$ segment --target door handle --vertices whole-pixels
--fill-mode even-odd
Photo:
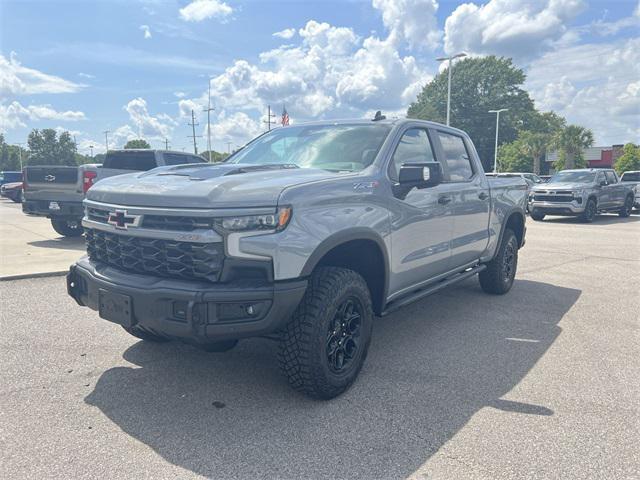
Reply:
[[[480,194],[479,192],[478,198],[481,200],[485,200],[490,196],[485,192],[481,192]]]
[[[445,205],[451,202],[451,197],[445,195],[438,197],[438,203],[442,205]]]

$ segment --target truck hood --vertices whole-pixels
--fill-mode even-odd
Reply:
[[[592,184],[576,183],[571,183],[563,182],[561,183],[546,183],[533,187],[533,191],[561,190],[577,190],[587,188]]]
[[[276,206],[281,192],[287,187],[339,176],[341,174],[319,169],[299,168],[293,165],[194,164],[157,168],[147,172],[121,175],[98,181],[87,193],[87,198],[94,201],[127,206],[185,208],[236,208]]]

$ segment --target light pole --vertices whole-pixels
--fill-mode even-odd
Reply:
[[[447,57],[440,57],[435,60],[439,61],[443,61],[448,60],[448,79],[447,102],[446,125],[449,126],[450,124],[450,106],[451,92],[452,62],[453,59],[458,58],[465,57],[466,53],[462,52],[455,55]]]
[[[91,145],[89,146],[91,154],[91,158],[93,158],[93,147],[94,149],[93,145]]]
[[[19,156],[20,170],[21,172],[23,168],[21,151],[22,149],[22,145],[24,145],[24,143],[17,143]]]
[[[498,145],[498,141],[499,123],[500,113],[509,110],[505,108],[497,110],[490,110],[489,113],[496,113],[496,128],[495,141],[494,162],[494,166],[493,173],[497,173],[497,167]]]

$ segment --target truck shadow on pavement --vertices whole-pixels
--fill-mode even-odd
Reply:
[[[474,280],[470,280],[376,321],[370,354],[358,381],[346,394],[330,402],[312,401],[290,390],[276,368],[275,343],[258,339],[241,342],[235,350],[222,354],[211,354],[177,343],[157,345],[138,342],[125,351],[124,359],[140,367],[117,367],[104,372],[85,401],[96,407],[127,434],[144,443],[169,462],[208,478],[399,478],[412,474],[451,438],[482,408],[496,408],[513,417],[505,421],[518,423],[518,415],[553,415],[554,405],[535,405],[522,398],[501,399],[520,383],[562,331],[557,324],[580,297],[580,291],[527,280],[517,280],[510,294],[503,296],[484,295]]]
[[[634,223],[640,221],[640,215],[632,214],[632,216],[624,218],[620,217],[616,214],[610,214],[608,215],[598,215],[592,223],[585,223],[577,217],[548,217],[543,220],[544,223],[552,223],[573,224],[589,226],[608,225],[624,223]]]
[[[53,248],[69,250],[75,250],[82,251],[86,250],[86,247],[84,237],[61,237],[56,239],[42,240],[27,242],[27,244],[34,247],[45,248]]]

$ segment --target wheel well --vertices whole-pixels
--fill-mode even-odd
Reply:
[[[524,238],[524,219],[521,215],[517,213],[513,213],[508,219],[505,228],[508,228],[512,230],[516,236],[518,240],[518,245],[522,246]]]
[[[379,315],[382,311],[385,299],[386,281],[386,272],[384,256],[380,248],[377,243],[371,240],[353,240],[341,244],[333,248],[324,255],[317,264],[315,268],[322,266],[330,266],[346,268],[354,271],[360,274],[366,282],[371,294],[374,312]]]
[[[587,203],[590,200],[594,200],[596,202],[596,206],[598,204],[598,200],[596,195],[589,195],[588,200],[587,198]]]

